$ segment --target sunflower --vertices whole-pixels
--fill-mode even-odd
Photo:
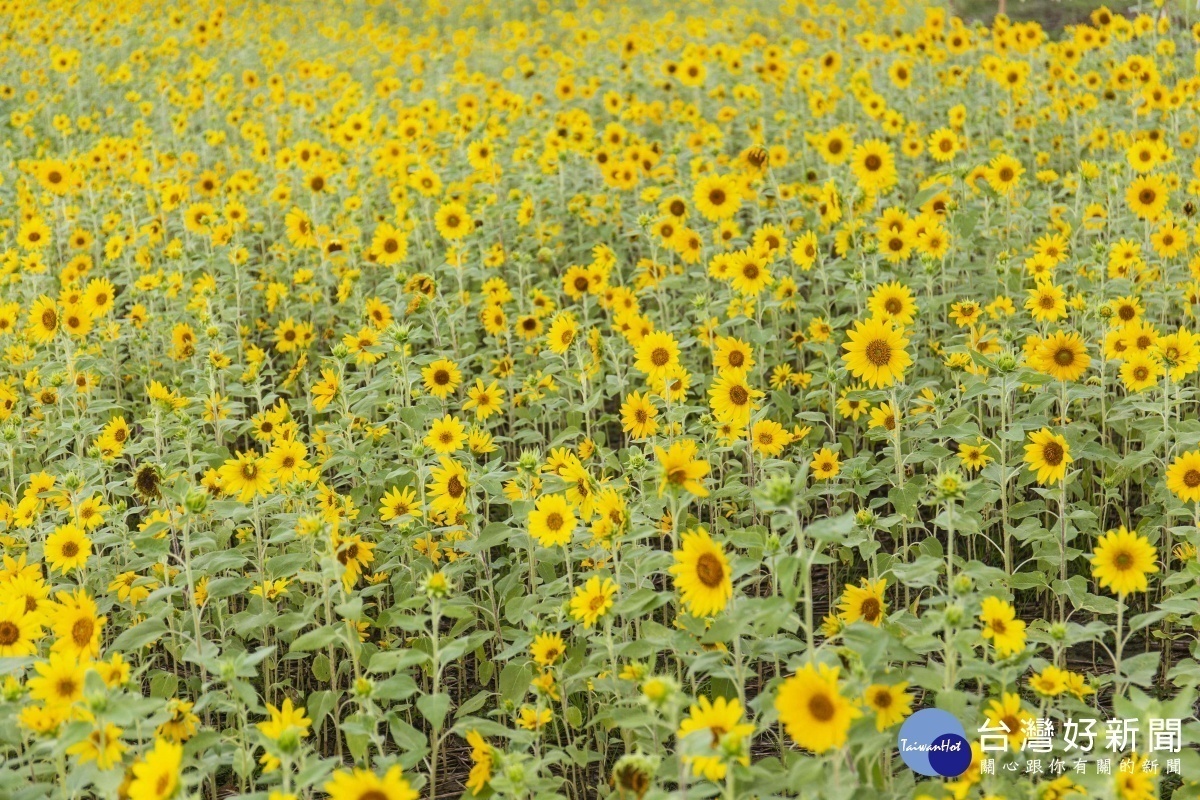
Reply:
[[[466,470],[459,462],[445,456],[440,456],[440,467],[435,467],[430,470],[431,481],[428,487],[430,495],[429,508],[432,513],[455,514],[465,509],[470,485],[467,478]]]
[[[471,754],[472,766],[464,788],[470,789],[473,796],[477,796],[486,788],[492,777],[493,757],[492,749],[478,732],[474,730],[469,730],[466,735],[466,741],[472,746]]]
[[[1156,221],[1161,217],[1166,207],[1168,199],[1168,192],[1167,187],[1162,177],[1153,174],[1139,176],[1132,180],[1126,191],[1126,201],[1132,211],[1140,218],[1145,220]]]
[[[1007,195],[1013,191],[1024,173],[1024,169],[1018,160],[1009,154],[1001,154],[993,159],[987,168],[986,179],[993,190],[998,194]]]
[[[268,476],[268,483],[275,482],[282,486],[288,484],[299,471],[308,469],[311,465],[306,461],[307,449],[303,443],[294,439],[290,440],[280,439],[275,443],[262,460],[262,465]]]
[[[477,378],[475,386],[468,389],[467,393],[469,398],[463,405],[463,411],[474,409],[477,419],[484,420],[502,410],[505,395],[505,391],[497,381],[492,381],[490,385],[485,385],[482,379]]]
[[[1158,571],[1156,548],[1144,537],[1121,526],[1116,530],[1112,530],[1100,537],[1091,556],[1093,575],[1101,587],[1109,589],[1119,595],[1148,591],[1147,575]]]
[[[716,175],[708,175],[699,180],[694,189],[693,200],[696,207],[706,219],[715,222],[731,218],[736,214],[741,202],[741,198],[736,184],[728,177]]]
[[[267,468],[264,460],[254,450],[238,453],[236,458],[226,460],[218,470],[223,492],[229,495],[237,495],[239,502],[248,503],[257,495],[265,495],[269,493],[272,485],[270,472]]]
[[[1200,450],[1193,450],[1184,453],[1174,459],[1168,467],[1166,475],[1166,483],[1168,490],[1184,501],[1200,501]]]
[[[636,348],[636,359],[634,367],[646,375],[649,382],[657,382],[674,367],[678,365],[680,350],[674,336],[667,332],[655,331],[644,337]]]
[[[746,743],[755,730],[755,725],[743,721],[744,710],[738,700],[718,697],[714,702],[703,696],[690,706],[688,716],[681,721],[676,737],[682,742],[686,741],[685,749],[689,752],[682,757],[694,775],[715,782],[725,780],[728,768],[727,761],[731,754],[738,763],[749,766],[749,753]]]
[[[693,617],[709,617],[720,613],[729,603],[733,590],[729,564],[723,548],[712,539],[707,530],[702,527],[683,533],[681,540],[681,548],[673,553],[675,563],[669,570],[673,576],[683,604]]]
[[[36,343],[47,343],[53,338],[60,326],[60,317],[54,300],[48,296],[42,295],[31,307],[28,316],[29,337]]]
[[[718,372],[717,378],[709,389],[710,404],[714,414],[718,420],[732,423],[740,427],[748,425],[757,399],[763,396],[763,392],[751,388],[747,380],[746,371],[741,369],[729,369]]]
[[[400,523],[406,516],[415,518],[421,516],[421,511],[416,493],[411,487],[395,487],[381,496],[379,513],[381,521]]]
[[[539,497],[529,517],[529,533],[543,547],[565,546],[569,544],[577,521],[576,515],[563,495],[548,494]]]
[[[454,362],[444,358],[440,358],[435,360],[421,370],[425,389],[436,398],[444,400],[457,389],[461,382],[462,376],[458,367]]]
[[[1091,362],[1086,345],[1080,335],[1074,331],[1069,333],[1059,330],[1044,339],[1036,350],[1036,365],[1039,370],[1061,381],[1069,382],[1078,380],[1086,371]]]
[[[620,408],[622,427],[623,431],[635,439],[643,439],[652,436],[657,432],[658,424],[655,418],[659,413],[648,394],[632,392],[625,399]]]
[[[541,633],[536,636],[530,648],[530,653],[535,662],[543,667],[553,666],[565,653],[565,642],[558,633]]]
[[[425,446],[430,448],[434,453],[441,455],[447,455],[460,449],[466,438],[466,429],[458,419],[450,415],[445,415],[442,419],[435,418],[428,432],[422,441]]]
[[[822,448],[813,455],[810,466],[814,478],[820,480],[828,480],[836,476],[840,470],[840,464],[838,455],[828,448]]]
[[[886,580],[881,579],[872,583],[863,577],[860,588],[847,584],[839,605],[839,617],[846,626],[860,620],[878,628],[887,614],[885,598]]]
[[[464,238],[475,226],[465,206],[457,202],[452,202],[441,206],[435,214],[434,220],[438,233],[444,238],[452,241]]]
[[[997,597],[987,597],[982,602],[980,620],[984,627],[981,634],[985,640],[991,640],[1000,658],[1005,658],[1012,654],[1022,652],[1025,648],[1026,639],[1025,634],[1026,622],[1016,619],[1016,612],[1012,605]]]
[[[752,297],[756,296],[773,283],[774,279],[767,267],[767,260],[763,255],[754,250],[744,250],[734,255],[733,262],[730,269],[730,282],[735,291],[747,297]]]
[[[577,337],[579,326],[574,316],[568,312],[560,312],[554,316],[547,334],[547,348],[559,356],[565,354]]]
[[[898,179],[895,164],[895,160],[890,145],[885,141],[878,139],[870,139],[854,147],[851,156],[851,168],[861,188],[868,192],[883,192],[894,186]]]
[[[1120,377],[1127,390],[1131,392],[1141,392],[1150,387],[1157,386],[1164,373],[1164,369],[1157,358],[1144,354],[1134,353],[1120,366]]]
[[[1039,485],[1055,484],[1065,479],[1067,467],[1075,460],[1070,454],[1069,444],[1063,436],[1054,433],[1047,428],[1030,434],[1030,443],[1025,446],[1024,460],[1029,470],[1036,473],[1036,479]]]
[[[987,452],[989,445],[981,441],[975,444],[961,444],[958,448],[957,455],[961,463],[966,470],[973,472],[983,468],[994,459]]]
[[[79,756],[79,763],[83,764],[94,761],[99,770],[108,770],[120,763],[122,755],[127,749],[121,739],[123,729],[108,722],[96,726],[87,737],[68,748],[66,753]]]
[[[863,706],[875,712],[875,728],[881,732],[904,719],[911,714],[912,697],[906,690],[909,684],[904,682],[890,685],[874,684],[868,687],[863,697]]]
[[[132,780],[128,790],[130,800],[166,800],[174,795],[180,787],[180,776],[183,753],[183,745],[163,738],[157,738],[153,749],[132,767]]]
[[[617,587],[611,578],[605,578],[602,582],[599,576],[592,576],[585,585],[576,589],[570,603],[570,612],[573,618],[582,623],[585,628],[591,628],[612,608],[617,591]]]
[[[753,452],[769,457],[778,457],[793,439],[790,432],[785,429],[781,424],[773,420],[767,419],[755,422],[749,431]]]
[[[908,341],[890,320],[873,317],[865,321],[856,322],[854,329],[848,333],[848,341],[842,345],[846,352],[842,358],[853,377],[878,388],[887,387],[902,379],[905,369],[912,364],[912,360],[905,350]]]
[[[83,530],[74,524],[68,523],[57,527],[54,532],[47,537],[44,548],[44,557],[51,568],[65,573],[72,569],[84,567],[91,553],[91,542]]]
[[[1126,759],[1122,759],[1119,770],[1115,774],[1116,793],[1120,800],[1153,800],[1160,796],[1157,788],[1158,768],[1151,763],[1149,757],[1134,753]]]
[[[69,706],[83,698],[87,665],[82,663],[69,653],[52,652],[46,661],[40,661],[34,664],[34,669],[38,676],[28,679],[29,695],[32,700],[44,702],[47,706],[56,707]]]
[[[1006,733],[1010,750],[1018,750],[1025,739],[1025,732],[1028,723],[1033,721],[1034,717],[1022,707],[1020,695],[1016,693],[1003,692],[1001,700],[991,699],[985,713],[986,727],[994,729],[1001,727]]]
[[[917,308],[911,289],[897,281],[881,284],[876,287],[868,300],[868,308],[876,318],[889,320],[898,326],[904,326],[913,323]]]
[[[658,493],[660,497],[668,487],[688,492],[697,497],[708,497],[708,492],[700,481],[709,473],[710,469],[708,462],[697,457],[698,446],[694,440],[682,439],[673,443],[667,451],[660,447],[655,447],[655,456],[659,464],[661,478],[659,484]]]
[[[810,663],[782,683],[776,695],[774,707],[789,737],[800,746],[817,754],[841,747],[845,744],[851,722],[861,716],[861,711],[839,692],[838,681],[839,668],[822,664],[815,666]]]
[[[35,611],[27,611],[23,597],[13,597],[0,604],[0,658],[13,658],[36,655],[37,651],[37,643],[43,633],[39,614]],[[11,585],[4,587],[7,593]]]
[[[78,589],[72,593],[62,591],[57,593],[57,603],[48,613],[56,640],[52,648],[53,652],[66,652],[83,659],[98,657],[100,652],[100,637],[108,617],[98,615],[98,608],[93,598],[83,589]]]
[[[1025,303],[1025,308],[1030,311],[1034,320],[1040,322],[1052,322],[1066,316],[1067,312],[1065,293],[1062,288],[1050,282],[1043,282],[1028,291],[1029,296]]]

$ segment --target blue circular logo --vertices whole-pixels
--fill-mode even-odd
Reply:
[[[962,725],[955,716],[941,709],[922,709],[911,715],[903,724],[898,735],[897,745],[904,763],[915,772],[928,777],[954,778],[964,773],[970,765],[972,758],[971,748]]]

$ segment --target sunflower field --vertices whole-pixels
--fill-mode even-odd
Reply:
[[[1101,8],[1058,31],[1012,20],[965,21],[939,1],[437,0],[418,3],[215,0],[1,0],[0,58],[0,798],[300,800],[785,798],[1187,798],[1200,796],[1200,319],[1200,16],[1191,1]],[[905,723],[932,709],[959,722],[969,742],[955,771],[912,768]],[[1088,759],[1073,738],[1082,720],[1096,723]]]

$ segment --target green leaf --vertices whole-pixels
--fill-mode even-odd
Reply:
[[[435,694],[423,694],[417,699],[416,704],[422,715],[435,730],[442,730],[452,700],[448,694],[440,692]]]

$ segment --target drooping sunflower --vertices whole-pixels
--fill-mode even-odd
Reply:
[[[903,378],[903,373],[912,363],[912,359],[905,350],[909,342],[890,320],[874,317],[865,321],[856,322],[854,329],[848,332],[848,341],[842,345],[846,351],[842,358],[853,377],[862,380],[876,388],[887,388]]]
[[[729,562],[722,547],[712,539],[707,530],[702,527],[684,533],[681,538],[681,547],[673,553],[676,563],[669,570],[681,595],[681,601],[693,617],[705,617],[717,615],[729,604],[733,590]]]
[[[848,699],[841,694],[838,684],[839,668],[821,664],[816,666],[808,664],[783,682],[776,695],[774,706],[789,737],[800,746],[817,754],[841,747],[845,744],[851,722],[861,716],[861,711]]]
[[[1158,571],[1156,548],[1144,537],[1121,526],[1100,537],[1091,556],[1093,574],[1100,586],[1120,595],[1146,591],[1148,587],[1147,575]]]
[[[1069,444],[1063,436],[1054,433],[1047,428],[1030,434],[1030,443],[1025,446],[1024,460],[1030,470],[1036,473],[1036,480],[1040,485],[1057,484],[1065,478],[1067,468],[1074,460],[1070,453]]]

